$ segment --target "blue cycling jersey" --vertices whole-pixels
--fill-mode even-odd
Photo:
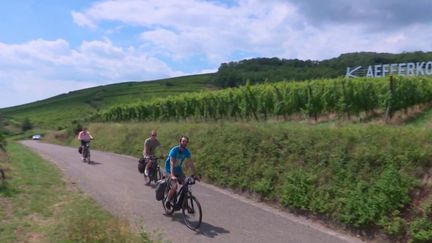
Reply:
[[[174,170],[174,174],[182,174],[183,172],[182,167],[183,163],[186,158],[191,158],[191,154],[189,150],[186,148],[182,151],[180,151],[179,145],[176,145],[170,150],[169,155],[165,162],[165,172],[167,173],[171,173],[170,163],[170,159],[171,157],[175,159]]]

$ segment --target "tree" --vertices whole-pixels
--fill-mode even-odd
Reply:
[[[32,129],[33,127],[33,126],[29,118],[27,116],[23,121],[21,125],[21,127],[22,131],[26,131]]]
[[[1,132],[0,130],[0,150],[6,152],[6,142],[5,138],[4,138],[2,133]]]
[[[214,85],[221,87],[237,87],[246,84],[247,79],[253,84],[266,82],[293,81],[301,81],[326,78],[325,79],[345,76],[346,67],[363,66],[381,64],[427,61],[432,60],[432,52],[413,52],[397,54],[369,52],[357,52],[351,53],[343,54],[336,58],[319,61],[313,60],[286,59],[272,58],[256,58],[243,60],[236,62],[222,63],[218,70],[214,75],[212,79]]]

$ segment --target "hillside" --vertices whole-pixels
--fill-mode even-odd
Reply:
[[[97,112],[114,106],[130,104],[151,99],[157,97],[162,97],[204,90],[213,90],[218,88],[235,87],[242,85],[249,81],[253,84],[265,82],[296,81],[333,78],[344,76],[347,67],[359,65],[370,65],[382,63],[391,63],[432,60],[432,52],[410,52],[398,54],[367,52],[342,54],[338,57],[320,61],[291,59],[267,58],[255,58],[236,62],[222,63],[216,74],[203,74],[151,81],[121,83],[101,86],[71,92],[40,101],[18,106],[0,109],[0,114],[8,119],[10,123],[20,124],[27,116],[36,127],[59,129],[69,125],[71,121],[86,118]]]
[[[111,106],[115,104],[132,103],[157,97],[162,97],[209,89],[215,89],[209,83],[211,74],[203,74],[151,81],[135,82],[128,82],[101,86],[79,90],[60,95],[43,100],[19,106],[0,109],[1,114],[11,120],[21,121],[27,116],[33,124],[39,127],[51,128],[57,128],[69,125],[71,121],[87,117],[97,111]]]

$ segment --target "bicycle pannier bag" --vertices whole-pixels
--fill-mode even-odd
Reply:
[[[158,201],[162,200],[164,196],[164,192],[166,188],[167,184],[167,181],[164,179],[160,179],[162,180],[157,181],[155,191],[156,196],[156,200]]]
[[[140,158],[139,161],[138,166],[138,170],[140,173],[144,173],[146,165],[145,160],[144,158]]]

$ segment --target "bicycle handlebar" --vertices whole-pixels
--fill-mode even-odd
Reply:
[[[160,156],[158,157],[154,156],[150,156],[149,159],[155,160],[160,159],[164,159],[164,156]]]
[[[186,178],[186,180],[187,184],[192,185],[196,183],[196,181],[200,181],[200,178],[198,176],[192,175],[191,176]]]
[[[186,183],[189,185],[191,185],[195,184],[195,179],[191,177],[187,177],[186,179]]]

